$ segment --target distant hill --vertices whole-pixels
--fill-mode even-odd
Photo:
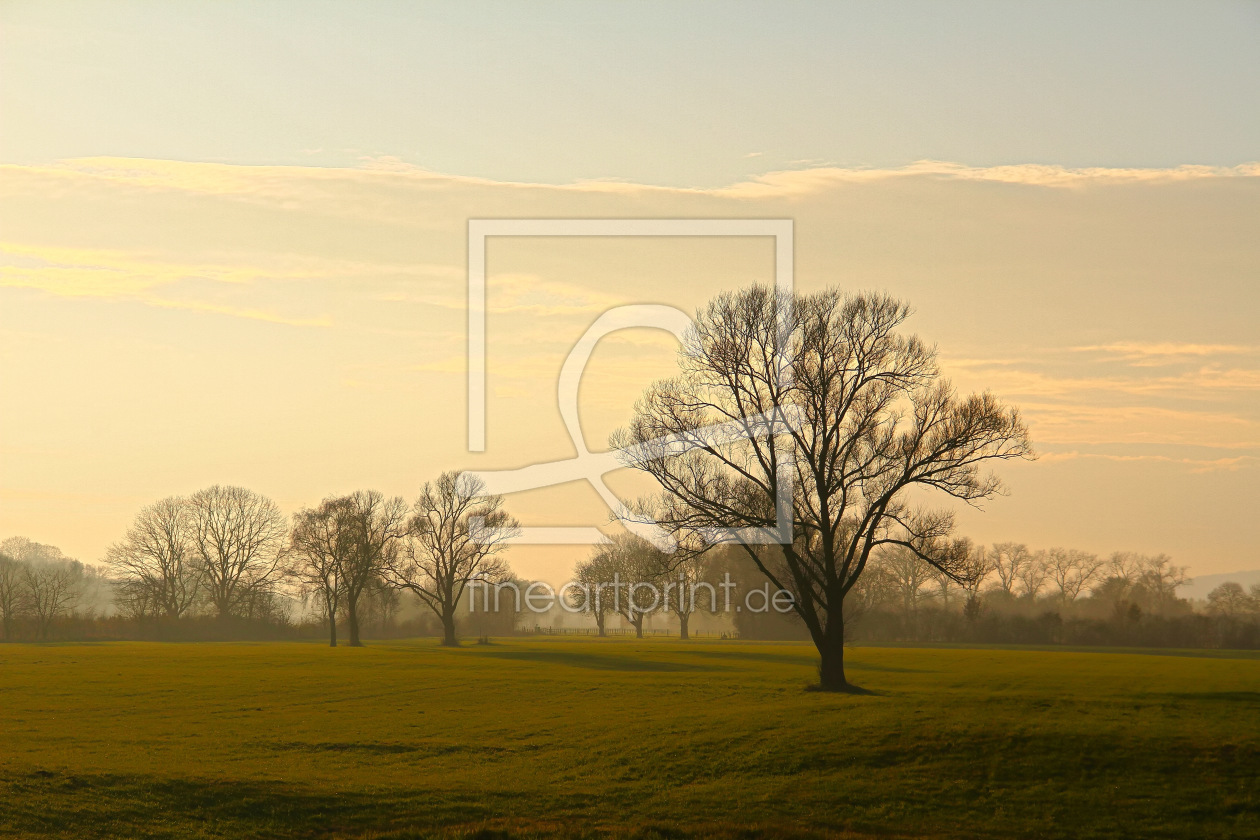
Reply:
[[[1260,568],[1246,571],[1218,574],[1194,576],[1192,583],[1178,589],[1178,596],[1190,599],[1205,599],[1210,592],[1222,583],[1229,581],[1234,581],[1249,589],[1252,584],[1260,584]]]

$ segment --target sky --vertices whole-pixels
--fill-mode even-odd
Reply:
[[[467,452],[465,394],[466,223],[469,218],[792,218],[798,286],[886,290],[913,303],[912,329],[938,346],[946,372],[961,390],[992,390],[1027,416],[1040,459],[1002,468],[1012,495],[959,515],[960,531],[979,540],[1167,553],[1201,574],[1260,568],[1260,549],[1248,523],[1260,490],[1260,243],[1254,220],[1260,217],[1260,3],[539,4],[0,3],[0,502],[0,536],[23,534],[93,563],[144,503],[218,482],[243,484],[273,497],[288,511],[361,486],[411,497],[442,469],[514,467],[573,455],[556,406],[555,379],[568,349],[603,310],[624,303],[668,303],[690,312],[723,287],[774,280],[769,239],[492,239],[488,252],[488,451]],[[668,335],[632,329],[603,340],[584,376],[580,407],[589,447],[600,450],[645,386],[674,366]],[[526,525],[603,525],[608,514],[590,488],[568,484],[508,500]],[[582,548],[518,547],[508,557],[521,575],[561,580]],[[634,477],[614,475],[611,484],[632,493]]]

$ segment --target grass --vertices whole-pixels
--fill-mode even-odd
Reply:
[[[0,836],[225,838],[616,837],[664,838],[745,836],[969,838],[1260,837],[1260,659],[1035,650],[854,648],[849,677],[873,692],[863,697],[804,691],[815,676],[814,655],[805,645],[716,641],[530,640],[446,650],[427,640],[334,649],[315,644],[141,644],[0,646]]]

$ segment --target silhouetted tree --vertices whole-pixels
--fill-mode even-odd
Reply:
[[[375,491],[358,491],[344,498],[345,507],[344,514],[349,551],[340,556],[340,578],[343,589],[351,647],[360,645],[359,603],[363,592],[389,569],[396,566],[400,551],[409,532],[408,507],[401,497],[386,497]]]
[[[25,601],[34,617],[39,638],[45,641],[54,622],[72,609],[79,595],[79,588],[83,578],[83,566],[73,561],[59,563],[53,562],[24,565],[22,575],[25,592]]]
[[[199,594],[201,576],[196,564],[193,546],[193,522],[187,500],[179,497],[169,497],[143,508],[121,541],[109,547],[106,554],[106,562],[129,612],[139,618],[156,612],[170,619],[177,619],[193,607]]]
[[[911,500],[932,489],[974,505],[1002,490],[999,480],[981,472],[986,462],[1030,455],[1027,433],[1017,413],[986,393],[959,398],[940,376],[932,347],[898,331],[911,310],[903,303],[879,294],[846,294],[834,289],[811,294],[790,294],[754,287],[718,296],[700,313],[680,352],[680,376],[653,385],[637,404],[632,422],[613,439],[628,464],[649,473],[664,490],[654,517],[686,547],[719,539],[736,538],[775,586],[795,592],[795,605],[821,656],[820,679],[823,689],[845,690],[843,602],[865,569],[875,548],[898,544],[956,580],[967,574],[965,562],[947,540],[953,525],[950,514],[918,508]],[[792,540],[781,548],[787,579],[780,578],[745,535],[777,528],[779,496],[787,500]],[[709,430],[715,427],[739,430],[743,436],[733,441]]]
[[[23,579],[22,574],[24,566],[8,554],[0,553],[0,625],[2,625],[4,641],[8,641],[12,638],[14,621],[24,612],[25,604]]]
[[[997,580],[998,588],[1009,595],[1014,595],[1017,581],[1021,571],[1029,559],[1029,552],[1025,545],[1012,542],[994,544],[989,555],[993,571]]]
[[[637,638],[642,638],[645,618],[650,614],[663,606],[662,589],[665,576],[668,572],[667,555],[646,540],[630,533],[619,533],[595,548],[597,563],[605,573],[613,572],[605,581],[611,584],[612,609],[634,628]]]
[[[1047,567],[1048,575],[1058,589],[1060,599],[1067,604],[1073,602],[1088,585],[1096,579],[1105,564],[1096,555],[1074,549],[1051,548],[1047,556]]]
[[[188,500],[192,531],[191,540],[202,582],[210,602],[220,618],[240,615],[244,608],[255,606],[252,590],[269,588],[283,572],[281,563],[287,540],[287,523],[278,506],[266,497],[244,488],[216,485],[194,493]]]
[[[294,514],[287,574],[296,581],[302,597],[314,597],[321,605],[328,622],[330,646],[337,646],[337,618],[344,589],[341,574],[344,563],[343,558],[351,549],[347,532],[348,504],[344,498],[329,498],[313,509],[305,508]]]
[[[607,554],[600,552],[597,545],[591,557],[579,563],[575,569],[574,581],[578,586],[568,588],[564,593],[571,606],[592,617],[596,624],[597,635],[601,637],[606,636],[606,618],[613,610],[613,595],[610,589],[606,590],[604,585],[612,583],[613,569]]]
[[[1222,583],[1210,592],[1207,597],[1208,607],[1209,612],[1219,615],[1232,616],[1244,615],[1260,610],[1260,605],[1246,592],[1241,584],[1232,581]]]
[[[477,580],[491,585],[506,577],[509,568],[500,556],[510,539],[519,533],[518,522],[504,511],[502,495],[484,495],[484,483],[472,474],[453,472],[443,473],[436,481],[425,484],[413,507],[404,548],[385,564],[386,579],[398,587],[410,590],[438,616],[443,628],[443,645],[454,646],[458,644],[455,621],[457,608],[470,581]]]

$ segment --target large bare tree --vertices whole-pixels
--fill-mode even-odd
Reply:
[[[216,485],[197,492],[188,499],[192,529],[191,542],[207,596],[220,618],[240,615],[252,602],[255,591],[272,586],[283,571],[281,563],[287,540],[287,522],[279,508],[271,499],[244,488]]]
[[[968,574],[966,559],[947,539],[953,527],[951,514],[919,506],[925,491],[935,491],[974,505],[1002,490],[1000,480],[984,471],[985,463],[1030,455],[1026,429],[1017,412],[987,393],[959,397],[939,373],[933,348],[900,330],[910,311],[906,304],[880,294],[846,294],[834,289],[810,294],[791,294],[753,287],[720,295],[701,311],[680,352],[680,376],[654,384],[637,403],[632,422],[612,438],[628,464],[649,473],[663,489],[654,518],[677,538],[683,554],[720,538],[737,540],[772,583],[795,594],[794,605],[821,655],[821,688],[845,691],[843,602],[878,547],[897,544],[956,580]],[[747,535],[775,528],[780,498],[792,530],[781,552],[758,551]],[[734,440],[704,430],[717,426],[742,430],[744,437]]]
[[[386,580],[416,594],[440,619],[443,629],[443,645],[458,645],[455,622],[456,610],[470,581],[477,580],[492,584],[505,578],[510,571],[501,554],[519,531],[518,522],[503,509],[503,496],[484,494],[484,482],[471,473],[445,472],[435,481],[426,483],[413,507],[405,549],[386,564]]]
[[[121,541],[109,547],[106,554],[106,562],[126,601],[133,605],[133,611],[155,612],[171,619],[178,619],[195,605],[200,591],[201,574],[196,561],[193,546],[193,521],[187,500],[180,497],[170,497],[151,504],[141,510]]]

